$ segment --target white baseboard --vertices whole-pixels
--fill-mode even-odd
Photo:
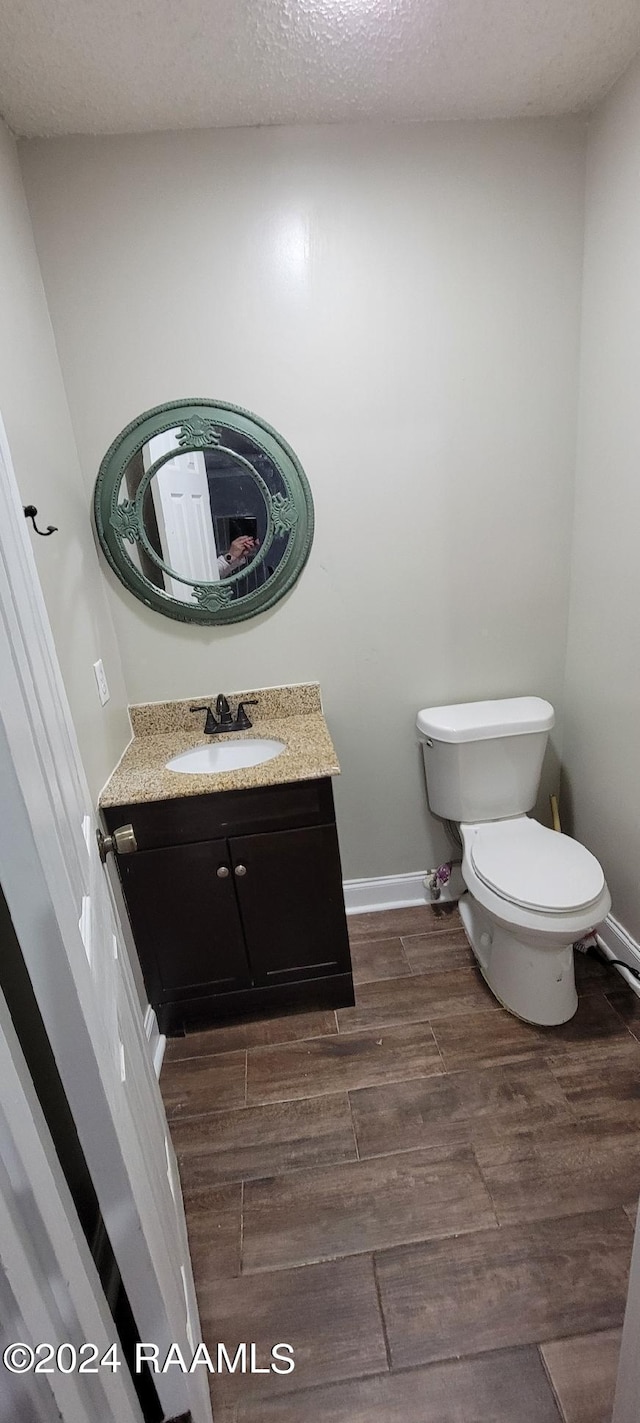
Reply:
[[[430,894],[425,885],[426,870],[397,875],[345,881],[343,887],[347,915],[408,907],[436,902]],[[437,902],[441,904],[457,900],[465,889],[458,866],[454,866],[451,882],[444,887]]]
[[[155,1012],[150,1005],[147,1005],[144,1018],[144,1028],[153,1062],[156,1077],[159,1078],[162,1066],[166,1044],[166,1035],[160,1034]]]
[[[609,959],[617,959],[640,971],[640,946],[620,923],[610,914],[600,926],[596,936],[599,944],[603,951]],[[622,967],[616,965],[618,973],[640,998],[640,981]]]
[[[345,905],[347,914],[378,911],[394,908],[406,907],[429,903],[429,896],[424,884],[425,870],[393,876],[359,879],[344,882]]]

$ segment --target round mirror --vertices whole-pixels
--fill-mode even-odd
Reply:
[[[189,401],[159,407],[142,415],[117,437],[101,464],[94,497],[94,517],[101,546],[121,581],[150,607],[176,619],[206,623],[223,623],[247,618],[272,605],[290,588],[305,564],[313,534],[313,505],[305,475],[292,450],[270,426],[244,410],[219,403]]]

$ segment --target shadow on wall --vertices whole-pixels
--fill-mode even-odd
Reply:
[[[536,804],[533,810],[534,817],[544,825],[552,828],[552,817],[550,803],[550,797],[555,793],[561,806],[560,788],[562,771],[561,761],[555,746],[550,739],[547,743]],[[569,831],[562,818],[562,830]]]
[[[565,767],[561,765],[560,772],[560,780],[559,803],[562,829],[564,833],[573,836],[574,832],[574,799],[573,788],[570,774]]]

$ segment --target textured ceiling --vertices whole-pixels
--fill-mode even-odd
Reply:
[[[640,46],[640,0],[0,0],[0,111],[18,134],[107,133],[218,126],[349,121],[369,119],[402,121],[560,114],[589,108],[607,90]]]

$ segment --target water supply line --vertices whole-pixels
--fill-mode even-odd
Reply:
[[[442,889],[448,884],[451,876],[452,866],[452,862],[448,862],[429,872],[425,879],[425,885],[432,896],[432,900],[436,901],[440,899],[442,893]]]
[[[632,988],[636,995],[640,996],[640,971],[623,960],[617,959],[599,934],[595,928],[573,944],[574,951],[595,957],[600,962],[605,961],[609,966],[616,967],[627,985]]]

